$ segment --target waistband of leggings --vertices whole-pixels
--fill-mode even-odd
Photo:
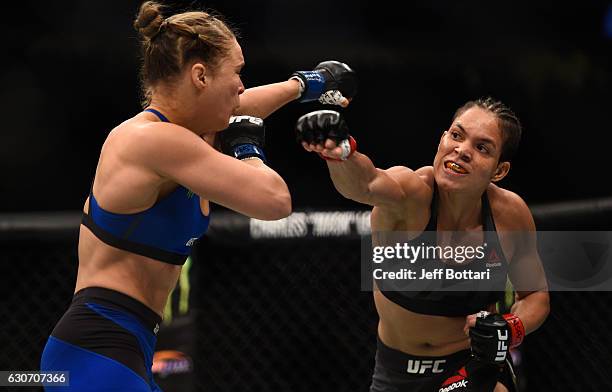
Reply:
[[[470,358],[471,354],[470,349],[463,350],[444,356],[419,356],[410,354],[397,350],[386,345],[382,342],[379,336],[377,336],[377,342],[376,363],[381,365],[385,368],[399,373],[403,373],[415,375],[430,376],[434,373],[439,373],[457,365],[465,362]]]
[[[162,319],[156,312],[141,302],[123,293],[110,289],[99,287],[87,287],[75,293],[73,299],[72,304],[84,304],[88,302],[92,302],[103,306],[107,306],[114,309],[122,311],[126,311],[137,317],[144,325],[148,330],[153,331],[161,323]]]

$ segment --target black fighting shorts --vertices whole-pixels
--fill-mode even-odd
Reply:
[[[482,363],[472,358],[470,350],[465,350],[441,357],[429,357],[415,356],[398,351],[387,346],[378,338],[375,366],[370,392],[490,392],[494,390],[496,383],[500,382],[507,387],[510,392],[516,392],[512,364],[508,359],[505,366],[500,366]]]

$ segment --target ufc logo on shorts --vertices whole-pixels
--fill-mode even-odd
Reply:
[[[442,366],[447,360],[435,360],[437,361],[429,360],[408,360],[407,372],[413,374],[424,374],[430,368],[432,373],[440,373],[444,370]]]
[[[508,336],[508,331],[506,330],[498,330],[498,345],[497,349],[498,349],[495,359],[496,362],[501,362],[505,361],[508,350],[508,344],[507,346]]]
[[[251,123],[260,126],[263,124],[263,120],[260,118],[249,116],[231,116],[229,122],[230,124],[235,123],[240,123],[244,120],[248,120]]]

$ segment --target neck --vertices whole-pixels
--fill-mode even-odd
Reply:
[[[478,226],[482,224],[481,220],[482,202],[482,193],[460,193],[445,191],[439,189],[439,205],[437,222],[441,230],[458,231],[467,230]]]
[[[201,123],[201,116],[193,115],[199,112],[193,107],[195,100],[182,96],[179,92],[170,90],[161,86],[157,86],[153,95],[149,107],[157,110],[167,117],[170,122],[174,124],[179,125],[199,135],[203,133]]]

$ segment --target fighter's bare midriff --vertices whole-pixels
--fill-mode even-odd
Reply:
[[[86,227],[82,225],[80,229],[79,250],[79,267],[75,291],[89,287],[101,287],[115,290],[131,297],[143,303],[161,316],[169,294],[176,284],[181,271],[181,266],[164,263],[159,261],[112,247],[102,242]]]
[[[450,317],[426,315],[412,312],[392,302],[379,291],[374,290],[374,299],[379,318],[378,333],[381,340],[388,346],[413,355],[432,356],[444,356],[470,347],[469,340],[464,331],[465,317]]]

